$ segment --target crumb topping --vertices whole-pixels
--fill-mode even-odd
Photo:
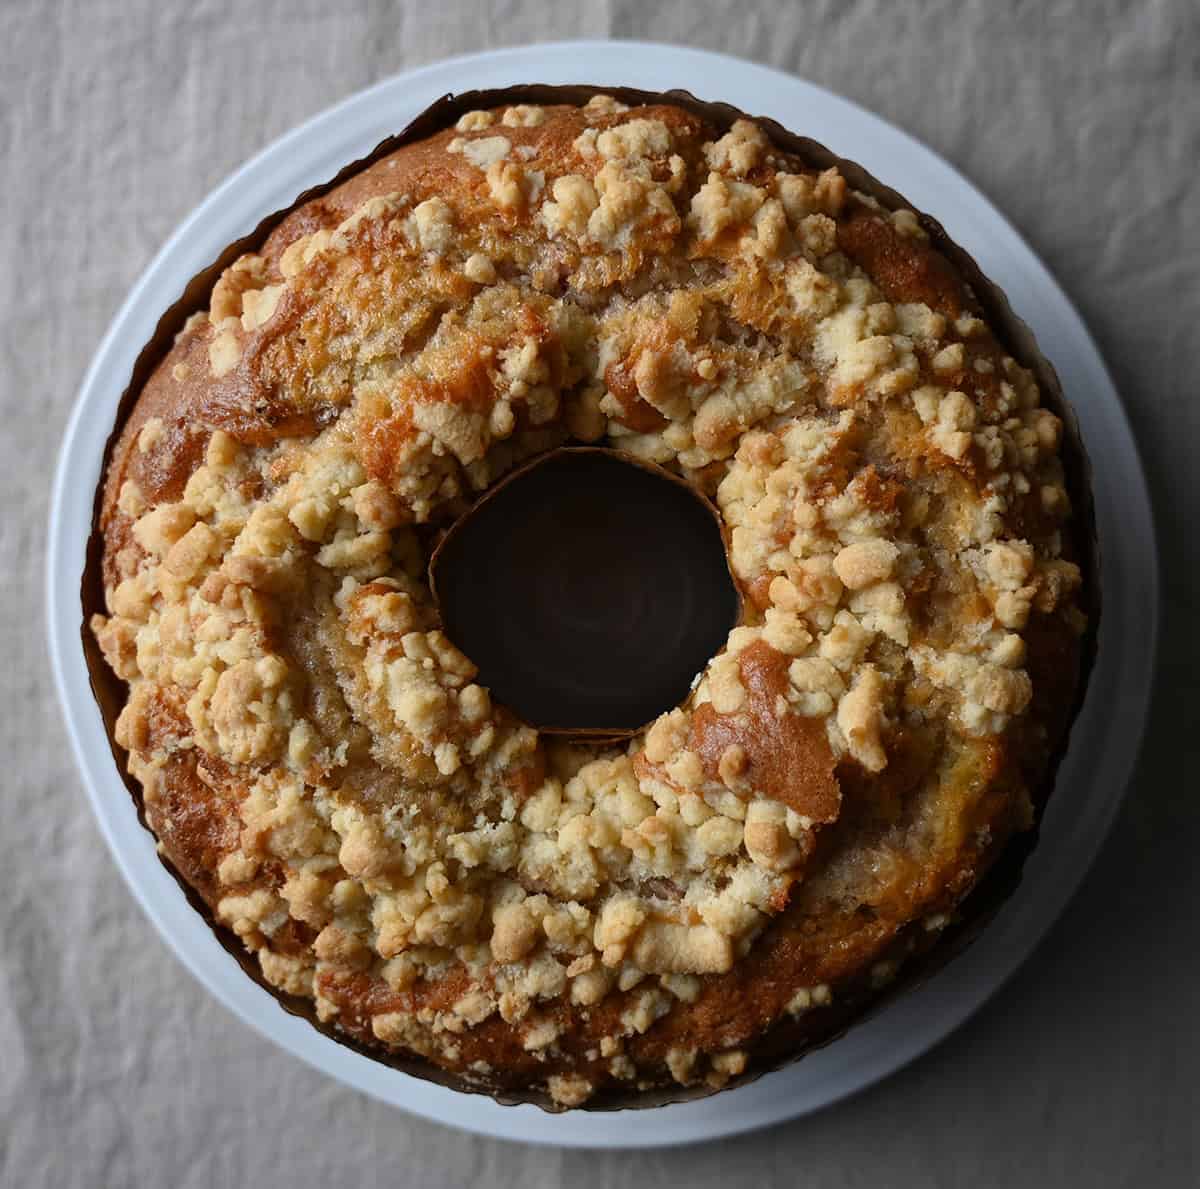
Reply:
[[[93,630],[111,667],[131,688],[116,731],[151,806],[185,763],[209,796],[229,798],[229,828],[208,843],[212,905],[282,992],[313,999],[323,1019],[349,1018],[354,986],[371,1036],[486,1080],[490,1063],[465,1057],[470,1035],[509,1030],[557,1104],[580,1105],[605,1081],[643,1076],[639,1045],[747,960],[787,906],[829,878],[813,859],[852,790],[873,779],[902,784],[918,736],[937,756],[978,755],[1021,725],[1034,697],[1024,633],[1035,619],[1079,632],[1078,567],[1064,554],[1062,525],[1069,513],[1056,416],[1040,406],[1038,388],[974,313],[872,269],[886,252],[917,251],[928,237],[911,211],[888,212],[849,189],[837,171],[805,172],[745,119],[720,136],[673,108],[633,109],[600,95],[580,109],[520,105],[464,114],[391,189],[229,266],[212,290],[208,315],[185,328],[162,382],[207,391],[203,450],[177,491],[162,496],[143,478],[181,439],[166,414],[145,419],[113,512],[126,539]],[[727,528],[731,566],[746,595],[746,613],[688,697],[623,749],[549,744],[493,701],[470,662],[442,632],[424,575],[428,534],[523,458],[568,439],[600,441],[676,470],[712,496]],[[720,1085],[745,1071],[750,1033],[732,1028],[711,1051],[670,1040],[649,1060],[675,1083]],[[793,1017],[829,1004],[830,988],[814,969],[809,984],[789,987],[774,1014]],[[564,1047],[583,1028],[597,1057]]]

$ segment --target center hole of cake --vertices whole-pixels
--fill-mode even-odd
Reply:
[[[494,698],[532,726],[559,731],[633,731],[682,701],[708,660],[722,647],[740,608],[717,519],[702,495],[670,476],[599,449],[578,448],[553,452],[500,485],[454,525],[434,559],[433,578],[446,634],[479,667],[478,681],[490,688]]]

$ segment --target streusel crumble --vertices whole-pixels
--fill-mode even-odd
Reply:
[[[600,93],[581,106],[524,102],[465,112],[446,130],[398,149],[297,210],[225,270],[143,388],[110,459],[101,518],[105,612],[90,627],[128,695],[114,729],[165,857],[258,962],[263,979],[354,1041],[442,1068],[461,1084],[577,1105],[666,1086],[717,1086],[829,1037],[935,940],[1014,835],[1029,828],[1074,708],[1084,624],[1079,535],[1063,465],[1062,422],[920,219],[781,149],[749,119],[725,127],[673,102],[632,107]],[[712,498],[723,520],[744,614],[685,701],[620,747],[547,739],[496,702],[443,629],[425,572],[435,535],[516,464],[567,441],[601,443],[675,471]]]

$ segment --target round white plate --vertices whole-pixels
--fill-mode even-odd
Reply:
[[[75,755],[102,831],[130,887],[164,938],[196,977],[243,1020],[313,1066],[397,1107],[452,1125],[503,1138],[570,1146],[637,1147],[693,1142],[744,1131],[813,1111],[879,1080],[927,1050],[972,1014],[1019,966],[1054,921],[1093,859],[1119,804],[1139,747],[1150,688],[1157,620],[1157,562],[1148,497],[1134,442],[1112,382],[1077,312],[1027,245],[985,198],[940,158],[883,120],[813,85],[767,68],[713,53],[652,44],[579,42],[510,49],[448,60],[390,79],[341,103],[277,141],[219,186],[170,238],[123,304],[87,372],[64,440],[53,494],[48,567],[49,639],[53,665]],[[773,118],[861,164],[938,218],[1009,296],[1055,365],[1079,416],[1097,479],[1096,501],[1103,555],[1103,614],[1098,662],[1042,832],[1021,887],[978,942],[940,974],[831,1046],[750,1085],[706,1100],[639,1112],[546,1114],[531,1106],[507,1107],[416,1080],[340,1046],[282,1008],[238,969],[160,863],[113,763],[79,646],[79,588],[102,450],[137,353],[189,278],[213,261],[226,244],[369,150],[445,92],[520,83],[595,83],[659,89],[678,87]]]

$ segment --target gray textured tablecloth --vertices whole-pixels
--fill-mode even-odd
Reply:
[[[0,221],[0,542],[0,1184],[8,1187],[438,1185],[603,1187],[630,1184],[813,1186],[1196,1185],[1197,1178],[1200,825],[1197,612],[1200,414],[1200,22],[1194,0],[1052,3],[738,0],[735,4],[627,0],[383,3],[80,0],[70,4],[0,1],[0,140],[4,217]],[[330,1082],[252,1034],[192,982],[140,914],[100,841],[69,758],[45,663],[41,610],[47,486],[59,436],[87,361],[127,289],[177,222],[226,173],[277,135],[339,98],[386,75],[457,51],[571,36],[635,37],[697,43],[773,64],[840,91],[923,138],[975,181],[1026,234],[1082,309],[1124,393],[1154,488],[1166,569],[1166,618],[1159,693],[1140,773],[1113,835],[1067,913],[1016,980],[967,1026],[902,1074],[816,1117],[715,1146],[645,1154],[561,1153],[478,1139],[402,1115]]]

